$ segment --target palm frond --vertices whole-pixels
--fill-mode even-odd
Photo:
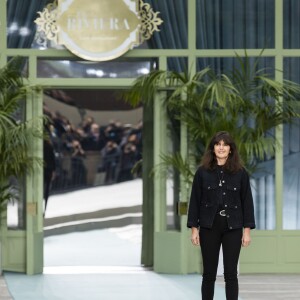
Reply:
[[[179,86],[187,81],[187,76],[177,72],[157,70],[153,70],[148,74],[137,78],[132,87],[129,91],[124,93],[124,99],[134,107],[135,107],[142,102],[146,104],[153,100],[154,95],[159,89],[164,90],[173,89]]]
[[[236,54],[236,63],[231,72],[227,74],[217,74],[210,68],[206,68],[191,76],[191,74],[165,71],[153,71],[149,74],[137,79],[127,96],[128,101],[134,105],[141,102],[150,103],[153,99],[155,94],[160,90],[166,90],[164,101],[169,117],[177,121],[183,122],[187,125],[189,142],[195,150],[196,157],[201,157],[211,137],[218,131],[226,130],[230,132],[236,142],[246,168],[251,172],[255,170],[260,162],[273,157],[279,144],[273,133],[276,126],[291,122],[296,118],[300,118],[300,85],[290,81],[284,80],[280,82],[273,79],[273,70],[261,66],[262,50],[257,58],[249,57],[246,51],[243,57]],[[190,182],[192,174],[192,160],[182,158],[178,152],[172,155],[162,155],[163,163],[155,167],[168,174],[171,166],[178,170],[186,182]]]
[[[0,196],[1,194],[0,201],[0,217],[1,217],[3,212],[6,211],[6,206],[8,202],[13,202],[19,199],[19,195],[17,187],[9,185],[10,184],[3,184],[5,185],[0,185]]]
[[[22,76],[22,72],[23,58],[18,57],[11,60],[5,67],[0,69],[0,162],[0,210],[5,208],[6,203],[14,198],[13,187],[7,183],[11,177],[21,178],[23,176],[32,172],[37,165],[41,166],[43,162],[41,158],[36,157],[31,154],[31,145],[34,138],[43,138],[43,118],[38,118],[27,121],[19,120],[14,117],[21,111],[23,102],[30,93],[35,93],[36,87],[29,86]]]
[[[177,152],[173,154],[161,154],[161,156],[162,162],[156,166],[154,168],[152,172],[153,175],[161,175],[165,176],[172,177],[173,172],[173,168],[174,168],[179,172],[183,179],[186,184],[191,184],[193,179],[193,172],[191,168],[192,161],[191,158],[187,159],[184,159],[179,152]]]

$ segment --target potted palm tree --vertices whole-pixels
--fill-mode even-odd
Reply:
[[[164,164],[157,169],[165,169],[172,165],[183,175],[186,182],[191,184],[193,173],[191,161],[198,163],[211,137],[215,132],[223,130],[229,131],[235,139],[240,153],[247,170],[251,173],[255,171],[259,163],[267,157],[273,156],[278,145],[274,132],[276,126],[291,122],[295,117],[299,117],[299,105],[300,85],[285,79],[282,83],[273,79],[272,70],[260,67],[261,56],[253,60],[245,54],[244,58],[236,55],[236,65],[230,72],[219,74],[212,69],[208,67],[191,76],[189,74],[170,71],[155,70],[144,76],[138,78],[126,95],[126,99],[134,106],[143,101],[147,103],[152,101],[156,92],[166,90],[165,103],[168,116],[172,123],[183,122],[187,125],[188,135],[188,142],[191,152],[188,158],[184,158],[178,153],[162,154]],[[175,132],[179,135],[179,126],[173,126]]]
[[[43,136],[42,131],[42,119],[38,119],[26,121],[21,116],[22,107],[28,95],[35,92],[36,88],[30,86],[22,76],[23,59],[18,57],[9,61],[6,66],[0,69],[0,163],[0,229],[3,222],[8,201],[14,201],[18,199],[18,194],[17,187],[12,183],[12,179],[16,179],[20,180],[29,172],[33,170],[35,164],[40,164],[41,160],[31,155],[30,150],[30,143],[34,137],[40,138]],[[1,261],[1,236],[0,238],[0,263]]]
[[[253,173],[260,165],[263,160],[273,158],[276,149],[279,145],[275,135],[275,127],[292,121],[294,117],[299,117],[299,102],[300,88],[298,84],[286,80],[279,82],[274,79],[274,71],[260,66],[261,57],[249,58],[246,52],[244,58],[236,55],[234,68],[227,72],[217,72],[209,67],[205,68],[191,76],[190,74],[161,70],[155,70],[144,76],[138,78],[125,96],[126,100],[134,106],[140,104],[141,100],[146,105],[152,101],[156,92],[163,91],[164,97],[159,98],[163,100],[172,129],[172,136],[177,142],[180,138],[180,124],[186,124],[189,153],[183,158],[180,152],[168,153],[161,153],[163,163],[154,167],[154,172],[159,171],[167,172],[171,170],[171,176],[175,173],[174,182],[178,182],[179,174],[186,184],[185,186],[191,186],[195,168],[203,154],[211,137],[218,131],[225,130],[231,133],[235,140],[240,154],[249,173]],[[151,230],[154,220],[143,218],[143,240],[145,244],[153,245],[153,234]],[[153,215],[154,211],[152,199],[145,199],[147,208],[147,215]],[[142,245],[142,257],[150,257],[152,252]],[[181,214],[185,214],[187,206],[178,206]],[[180,199],[173,198],[178,203],[174,203],[174,207],[180,204]],[[174,223],[179,223],[178,217],[174,216]]]

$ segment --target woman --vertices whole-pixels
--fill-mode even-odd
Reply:
[[[213,300],[215,283],[217,271],[220,247],[222,244],[223,254],[225,287],[227,300],[238,300],[238,289],[237,268],[241,246],[248,247],[251,241],[250,230],[255,228],[253,201],[248,174],[243,167],[235,143],[228,132],[222,131],[217,133],[211,140],[203,157],[201,165],[195,173],[189,206],[187,227],[191,228],[191,240],[193,244],[201,247],[203,266],[202,295],[202,300]]]

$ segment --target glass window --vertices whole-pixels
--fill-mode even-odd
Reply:
[[[276,223],[275,195],[274,191],[275,183],[275,162],[274,157],[268,161],[262,163],[258,167],[258,169],[262,168],[263,172],[259,171],[254,172],[251,176],[251,185],[254,202],[255,210],[255,216],[257,229],[264,230],[274,230]]]
[[[199,58],[197,61],[197,71],[199,71],[207,67],[209,67],[216,72],[220,74],[224,73],[231,76],[232,73],[235,68],[239,69],[239,65],[238,58],[236,57],[230,57],[226,58],[220,57],[202,57],[204,58]],[[270,57],[261,57],[259,60],[257,67],[258,70],[264,70],[264,73],[268,73],[271,77],[274,77],[274,58]],[[257,59],[256,57],[249,57],[249,61],[250,65],[253,65]]]
[[[289,229],[293,230],[300,229],[300,168],[299,164],[300,158],[300,119],[295,119],[292,124],[284,125],[284,154],[283,193],[283,229]],[[300,58],[284,58],[284,73],[285,79],[291,80],[300,84],[299,72],[300,62]]]
[[[173,58],[168,58],[167,61],[168,69],[169,71],[173,71],[181,73],[183,72],[187,72],[188,61],[186,57],[171,57]]]
[[[18,61],[18,67],[21,71],[21,76],[22,74],[23,78],[28,78],[29,74],[29,62],[28,57],[20,57],[20,59]],[[12,57],[8,57],[7,59],[7,63],[8,62],[12,59],[14,58]]]
[[[168,177],[166,185],[167,189],[167,230],[180,230],[180,218],[178,214],[178,204],[180,200],[180,174],[178,170],[173,166],[169,166],[168,171]],[[175,153],[179,153],[180,149],[180,121],[176,120],[170,111],[168,110],[167,141],[167,148],[168,156],[174,155]]]
[[[37,12],[42,11],[46,4],[51,1],[44,0],[38,1],[24,0],[20,1],[16,0],[10,0],[6,1],[7,5],[7,48],[31,48],[34,38],[36,31],[36,25],[33,21],[38,17]]]
[[[274,48],[275,43],[274,28],[275,6],[274,0],[197,0],[197,49],[232,49],[239,48],[243,49],[270,48]]]
[[[300,1],[290,0],[285,0],[284,2],[283,0],[284,6],[284,37],[283,35],[284,43],[284,48],[289,49],[299,49],[300,47],[300,20],[299,15],[300,5]]]
[[[154,66],[154,61],[149,60],[129,59],[125,61],[121,60],[117,60],[104,62],[99,62],[80,61],[66,60],[38,59],[37,68],[37,76],[40,78],[135,78],[142,75],[148,74]]]
[[[8,229],[25,229],[26,225],[26,209],[25,211],[26,199],[25,195],[26,191],[26,185],[25,180],[24,180],[20,182],[13,178],[11,182],[12,188],[16,189],[17,196],[16,200],[7,204],[7,225]]]
[[[142,157],[142,146],[143,110],[141,106],[134,109],[120,97],[125,91],[89,89],[50,89],[44,91],[44,114],[49,120],[48,131],[51,143],[50,147],[55,153],[55,177],[51,185],[50,194],[96,186],[132,180],[141,176],[140,172],[131,173],[131,169]],[[52,157],[44,155],[45,162]]]
[[[151,0],[147,0],[143,2],[149,3],[155,12],[161,12],[157,15],[164,21],[159,27],[160,31],[158,32],[154,32],[154,34],[148,42],[149,48],[156,49],[183,49],[187,48],[188,43],[187,42],[188,31],[187,30],[187,0],[173,1],[175,0],[163,0],[157,1]]]

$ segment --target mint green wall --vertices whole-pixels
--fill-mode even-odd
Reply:
[[[143,259],[148,262],[154,260],[154,270],[158,272],[177,273],[201,272],[201,262],[199,249],[191,246],[188,229],[186,227],[186,216],[180,216],[181,231],[170,231],[166,229],[166,179],[161,176],[154,178],[153,202],[154,220],[148,219],[148,228],[144,228],[143,233],[150,236],[149,246],[153,237],[153,250],[144,249]],[[297,250],[300,246],[300,231],[282,231],[282,211],[283,153],[282,149],[277,149],[275,166],[276,170],[276,229],[271,231],[261,231],[257,230],[252,233],[253,239],[251,247],[242,250],[240,265],[241,273],[300,272],[300,257]],[[3,250],[2,260],[4,269],[34,274],[42,272],[43,260],[42,190],[41,170],[37,169],[35,174],[27,179],[27,189],[26,200],[29,206],[36,206],[36,214],[27,211],[26,231],[19,231],[13,232],[5,228],[1,228],[1,234]],[[60,79],[50,78],[45,79],[36,77],[37,59],[41,57],[70,59],[75,57],[66,50],[6,49],[6,1],[0,1],[0,67],[6,63],[7,57],[18,55],[28,57],[29,67],[29,77],[31,84],[36,84],[46,88],[52,87],[89,88],[121,88],[128,87],[133,83],[133,79],[98,79],[76,78]],[[189,72],[195,73],[196,59],[200,57],[234,57],[235,53],[244,56],[244,49],[215,50],[211,49],[200,50],[196,49],[196,0],[188,0],[188,49],[134,49],[123,56],[129,58],[137,57],[158,59],[160,68],[166,70],[167,57],[188,57]],[[299,56],[299,51],[283,49],[283,23],[282,18],[283,0],[275,0],[276,6],[276,34],[275,49],[265,49],[262,56],[275,57],[275,67],[278,71],[283,69],[283,56]],[[159,92],[153,108],[154,119],[153,126],[154,141],[153,152],[153,160],[155,164],[160,162],[160,155],[166,148],[166,114],[158,99],[164,95]],[[27,108],[27,117],[42,115],[42,94],[38,93],[37,98],[30,101]],[[181,153],[186,156],[189,150],[186,141],[186,128],[182,125],[181,132]],[[189,192],[182,182],[180,199],[185,203],[188,198]],[[34,143],[32,151],[40,156],[42,152],[42,144]],[[247,49],[248,56],[258,56],[262,49]],[[283,142],[282,127],[277,127],[276,134],[278,141]],[[276,79],[281,81],[283,76],[281,72],[276,72]],[[152,193],[146,195],[150,204]]]

